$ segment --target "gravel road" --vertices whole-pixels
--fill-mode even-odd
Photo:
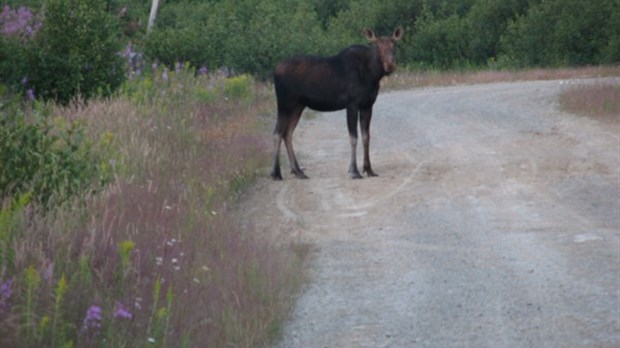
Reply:
[[[592,82],[583,80],[504,83],[421,89],[381,93],[376,104],[371,129],[371,161],[379,177],[352,181],[347,174],[350,150],[344,111],[303,118],[294,136],[295,148],[309,180],[299,180],[285,174],[283,183],[261,178],[243,206],[247,222],[284,243],[292,241],[310,243],[315,251],[310,264],[310,279],[275,347],[620,347],[620,127],[616,124],[564,113],[558,109],[557,96],[567,84]],[[288,173],[287,160],[282,168]],[[618,78],[606,82],[620,83]]]

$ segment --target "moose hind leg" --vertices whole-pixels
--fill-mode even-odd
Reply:
[[[274,144],[273,159],[273,166],[271,174],[271,177],[275,180],[282,180],[282,178],[279,160],[279,156],[281,143],[283,138],[282,135],[281,135],[276,132],[274,132],[273,139]]]
[[[298,178],[303,179],[308,179],[308,176],[304,173],[300,167],[295,155],[293,147],[292,138],[295,129],[301,117],[304,107],[298,107],[292,115],[290,124],[289,123],[285,138],[284,139],[291,168],[291,172]]]
[[[274,180],[282,180],[279,157],[280,157],[280,151],[281,143],[286,134],[290,120],[284,115],[279,113],[273,135],[273,166],[271,176]]]

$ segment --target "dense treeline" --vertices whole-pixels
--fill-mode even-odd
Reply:
[[[266,1],[252,0],[232,1],[221,0],[217,1],[174,1],[162,6],[156,29],[145,42],[146,55],[170,64],[176,60],[190,61],[196,65],[206,64],[211,67],[225,65],[241,71],[266,75],[276,62],[286,56],[305,53],[320,54],[333,54],[346,45],[364,42],[359,30],[366,26],[374,28],[379,32],[390,33],[398,24],[405,28],[407,34],[401,45],[399,56],[401,63],[410,67],[439,68],[485,67],[514,68],[536,66],[546,67],[616,63],[620,61],[620,0],[549,0],[416,0],[412,1],[342,0],[280,0]]]
[[[9,6],[28,4],[36,13],[43,3],[64,3],[81,8],[79,4],[105,4],[107,17],[115,18],[120,30],[116,32],[107,27],[104,33],[123,44],[132,43],[133,49],[144,53],[148,62],[159,62],[172,67],[177,62],[190,62],[192,66],[213,69],[225,66],[237,72],[247,72],[266,78],[276,62],[287,56],[298,54],[334,54],[347,45],[365,42],[360,32],[363,27],[370,27],[381,33],[390,33],[397,25],[405,28],[406,36],[399,45],[398,58],[400,65],[415,69],[506,68],[573,66],[620,63],[620,0],[418,0],[406,1],[380,0],[168,0],[161,3],[154,29],[147,37],[146,30],[151,1],[124,0],[4,0]],[[40,41],[54,40],[69,46],[71,52],[93,49],[93,37],[75,43],[72,39],[87,34],[68,29],[60,37],[50,36],[54,30],[42,26]],[[20,60],[22,70],[35,69],[52,69],[46,65],[41,68],[41,61],[48,63],[55,59],[45,59],[59,54],[49,45],[48,49]],[[6,76],[12,75],[14,85],[18,77],[14,69],[7,68],[15,55],[8,53],[6,41],[0,48],[0,83],[10,84]],[[47,25],[60,25],[67,20],[55,20],[46,14]],[[86,64],[80,59],[60,59],[78,65],[78,71]],[[99,62],[111,62],[104,54],[95,60]],[[112,88],[119,83],[113,78],[108,82]],[[97,33],[97,40],[108,42]],[[101,64],[102,69],[111,70],[106,64]],[[100,91],[103,84],[94,83]]]

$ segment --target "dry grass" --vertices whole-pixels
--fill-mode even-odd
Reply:
[[[599,66],[595,67],[574,68],[552,69],[535,69],[519,71],[499,71],[487,70],[483,71],[447,72],[432,71],[420,72],[399,72],[385,79],[382,86],[387,89],[400,89],[417,87],[436,86],[445,86],[461,84],[477,84],[497,82],[523,81],[528,80],[543,80],[566,79],[594,77],[620,76],[620,66]]]
[[[620,127],[620,84],[600,83],[602,84],[584,84],[571,86],[564,90],[560,96],[560,102],[562,106],[566,111],[587,116],[601,121],[616,127]]]

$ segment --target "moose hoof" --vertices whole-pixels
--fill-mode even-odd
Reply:
[[[368,177],[378,177],[379,175],[373,171],[372,170],[369,170],[365,171],[365,172]]]
[[[349,173],[351,177],[351,179],[362,179],[363,177],[359,172],[355,171],[356,172],[351,172]]]
[[[303,171],[299,170],[300,171],[292,171],[293,174],[299,179],[309,179],[309,178]]]
[[[281,174],[278,170],[278,172],[272,172],[271,175],[272,179],[278,181],[282,181],[283,179]]]

